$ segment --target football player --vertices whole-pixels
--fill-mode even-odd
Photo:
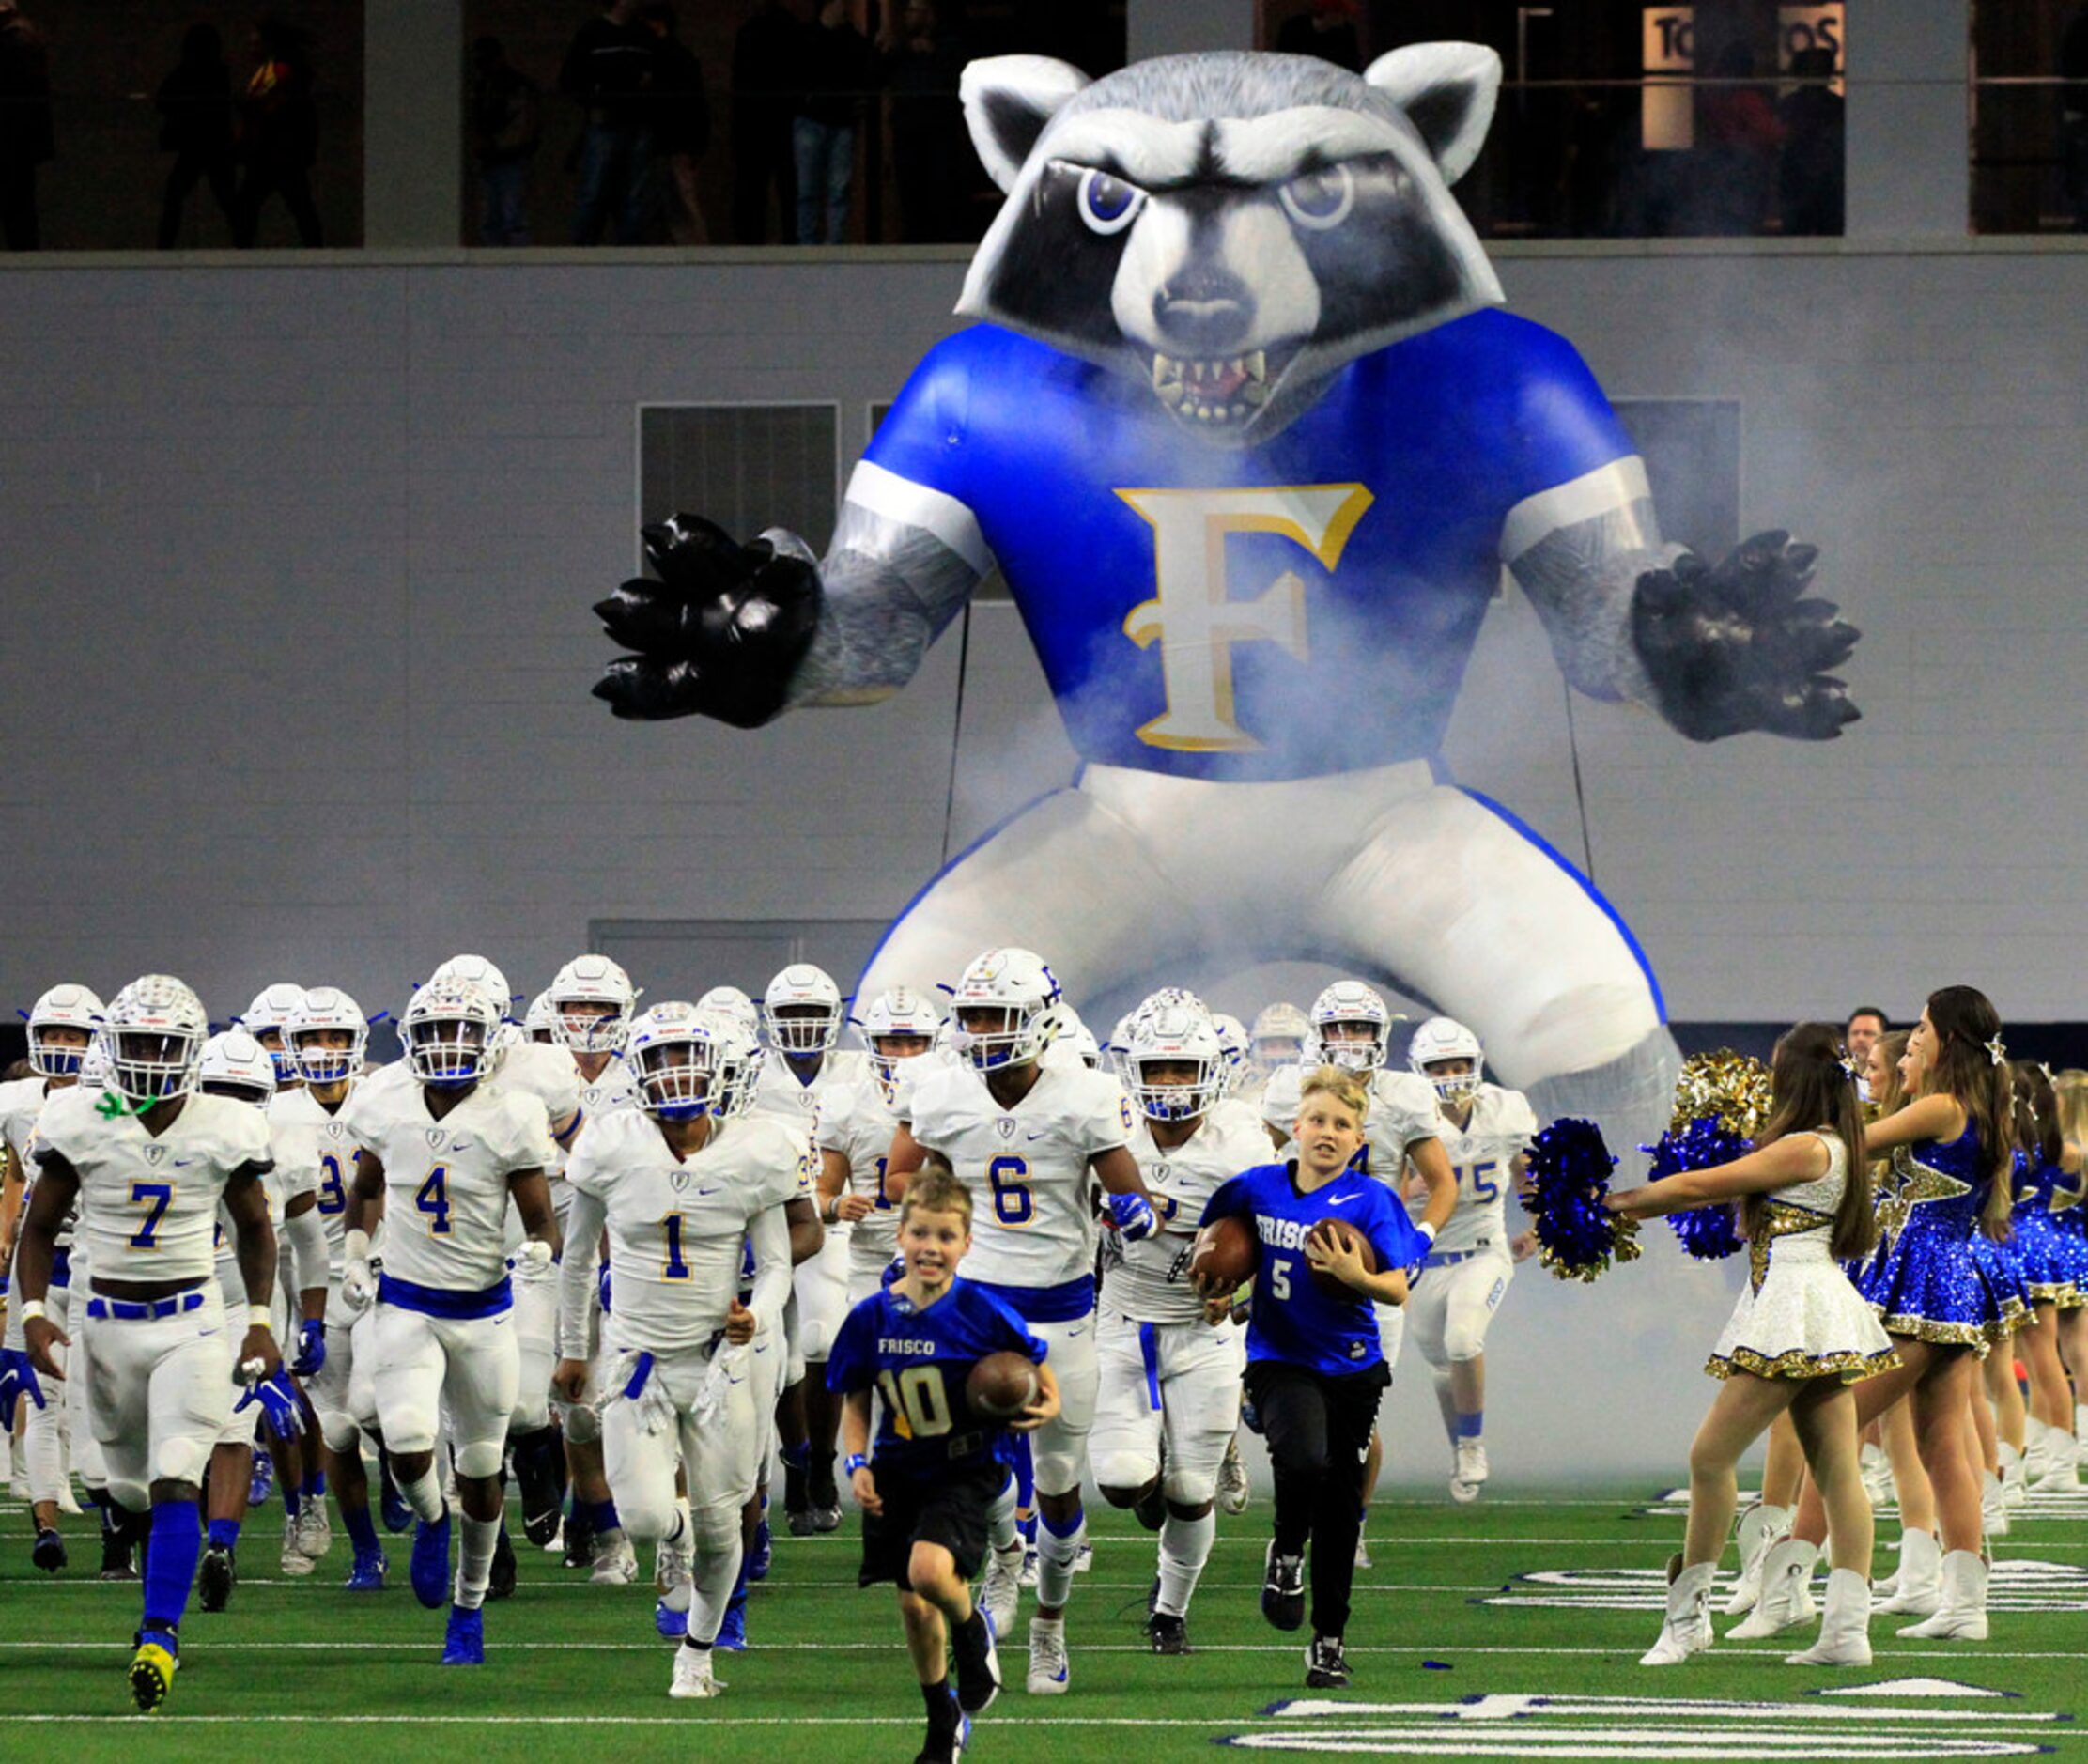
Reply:
[[[1409,1046],[1409,1067],[1433,1087],[1442,1123],[1441,1141],[1458,1184],[1455,1209],[1433,1241],[1406,1307],[1418,1348],[1431,1369],[1454,1460],[1449,1493],[1461,1504],[1477,1500],[1490,1472],[1483,1442],[1484,1346],[1486,1332],[1520,1261],[1535,1247],[1527,1232],[1511,1240],[1506,1225],[1506,1196],[1518,1188],[1526,1162],[1523,1153],[1539,1125],[1524,1095],[1483,1081],[1483,1049],[1473,1031],[1447,1016],[1426,1020],[1415,1031]]]
[[[0,1206],[0,1275],[9,1269],[26,1195],[35,1179],[34,1149],[38,1118],[52,1097],[77,1085],[84,1058],[102,1021],[102,1001],[85,986],[62,983],[41,994],[27,1015],[27,1049],[33,1075],[0,1084],[0,1143],[6,1147],[8,1182]],[[57,1522],[68,1488],[64,1449],[68,1408],[37,1400],[29,1403],[21,1445],[36,1535],[30,1556],[34,1565],[54,1575],[67,1565],[67,1551]],[[70,1215],[59,1223],[47,1302],[49,1314],[61,1331],[69,1327],[74,1230]],[[19,1351],[25,1347],[19,1304],[9,1308],[0,1346]],[[11,1393],[0,1400],[0,1438],[12,1436],[16,1404]],[[106,1493],[99,1504],[104,1516],[105,1568],[110,1531]]]
[[[191,988],[166,975],[144,975],[110,1001],[100,1034],[109,1063],[109,1091],[92,1096],[77,1087],[54,1098],[37,1122],[39,1175],[21,1235],[19,1270],[28,1364],[43,1377],[64,1376],[54,1351],[69,1339],[46,1312],[58,1227],[74,1201],[92,1266],[74,1375],[85,1380],[92,1430],[102,1449],[112,1495],[127,1510],[151,1512],[142,1623],[129,1675],[133,1706],[147,1713],[166,1700],[178,1662],[178,1633],[201,1551],[200,1482],[209,1453],[234,1410],[236,1369],[281,1423],[295,1410],[271,1329],[278,1258],[260,1178],[271,1166],[267,1121],[245,1105],[194,1093],[208,1022]],[[244,1328],[229,1324],[213,1271],[213,1243],[221,1201],[233,1220],[247,1302]]]
[[[1298,1065],[1311,1033],[1311,1021],[1299,1007],[1287,1001],[1276,1001],[1263,1008],[1254,1018],[1248,1040],[1249,1075],[1240,1093],[1258,1097],[1278,1067]]]
[[[827,1224],[820,1254],[797,1269],[786,1325],[791,1357],[776,1419],[785,1474],[785,1509],[792,1535],[830,1532],[840,1525],[841,1512],[833,1471],[834,1445],[839,1417],[837,1400],[827,1389],[825,1363],[834,1332],[847,1310],[850,1224],[841,1219]],[[837,983],[822,969],[811,964],[793,964],[771,978],[762,1004],[763,1039],[769,1054],[761,1065],[754,1107],[757,1113],[778,1121],[800,1136],[810,1154],[820,1099],[834,1088],[858,1084],[868,1073],[866,1055],[836,1047],[843,1019],[843,1003]]]
[[[589,1295],[596,1290],[596,1248],[607,1227],[612,1309],[604,1322],[602,1430],[611,1487],[626,1531],[666,1544],[690,1564],[665,1594],[656,1618],[664,1632],[680,1634],[670,1694],[709,1698],[724,1687],[712,1675],[712,1653],[740,1572],[744,1509],[754,1493],[764,1425],[754,1360],[784,1352],[778,1327],[793,1279],[787,1206],[802,1193],[807,1157],[797,1135],[777,1120],[748,1116],[758,1060],[754,1044],[731,1018],[675,1001],[649,1009],[630,1029],[639,1106],[595,1118],[568,1164],[570,1246],[561,1272],[559,1389],[576,1402],[589,1379]],[[751,1243],[757,1274],[744,1302],[735,1290],[744,1246]],[[676,1498],[676,1468],[686,1476],[687,1499]]]
[[[1225,1058],[1212,1020],[1182,1006],[1168,1006],[1135,1017],[1124,1060],[1138,1124],[1130,1143],[1161,1230],[1140,1242],[1113,1237],[1106,1246],[1095,1346],[1101,1375],[1089,1453],[1104,1498],[1135,1510],[1141,1525],[1159,1532],[1158,1588],[1146,1630],[1155,1654],[1189,1652],[1185,1613],[1214,1540],[1214,1506],[1220,1469],[1238,1420],[1245,1354],[1237,1326],[1228,1317],[1213,1323],[1187,1277],[1190,1250],[1206,1204],[1222,1184],[1265,1159],[1265,1141],[1252,1114],[1216,1112],[1225,1087]]]
[[[358,1148],[343,1117],[346,1104],[361,1083],[368,1042],[368,1022],[356,1000],[335,986],[314,986],[286,1018],[282,1029],[291,1060],[304,1082],[277,1095],[270,1110],[279,1145],[294,1144],[317,1172],[316,1213],[327,1243],[328,1293],[318,1354],[306,1346],[302,1358],[317,1365],[304,1383],[317,1417],[327,1471],[353,1551],[347,1590],[381,1591],[388,1567],[373,1520],[359,1436],[368,1434],[382,1457],[384,1447],[376,1416],[372,1369],[375,1318],[350,1306],[342,1291],[346,1256],[346,1216]],[[309,1507],[325,1525],[323,1492]]]
[[[1248,1082],[1248,1029],[1237,1017],[1226,1013],[1212,1013],[1210,1019],[1217,1037],[1222,1060],[1223,1097],[1230,1099],[1241,1095]]]
[[[1063,1615],[1086,1528],[1080,1493],[1098,1382],[1094,1335],[1095,1213],[1089,1197],[1090,1172],[1100,1182],[1113,1227],[1134,1240],[1153,1235],[1158,1224],[1128,1143],[1134,1124],[1129,1102],[1114,1076],[1078,1065],[1041,1064],[1044,1014],[1059,992],[1044,961],[1028,950],[996,949],[977,957],[967,969],[951,1002],[959,1065],[928,1073],[911,1089],[890,1153],[889,1174],[907,1180],[932,1157],[961,1179],[975,1198],[971,1277],[1008,1305],[1049,1348],[1061,1400],[1060,1413],[1031,1435],[1031,1454],[1040,1521],[1037,1611],[1031,1626],[1028,1686],[1033,1694],[1060,1694],[1070,1683]],[[1021,1557],[1011,1487],[994,1516],[993,1558],[981,1598],[1000,1634],[1012,1627]]]
[[[419,1521],[410,1566],[412,1587],[424,1606],[440,1607],[449,1577],[450,1516],[433,1450],[445,1414],[453,1439],[462,1535],[442,1659],[445,1664],[483,1664],[483,1603],[502,1525],[503,1442],[518,1396],[519,1359],[508,1269],[506,1222],[511,1198],[527,1230],[515,1265],[541,1273],[555,1259],[559,1233],[544,1170],[556,1155],[545,1106],[534,1094],[491,1080],[501,1023],[498,1007],[481,987],[455,981],[428,983],[416,992],[400,1025],[410,1082],[375,1080],[358,1088],[342,1111],[360,1147],[347,1219],[345,1292],[351,1305],[376,1298],[375,1386],[381,1425],[399,1483]],[[388,1217],[382,1274],[371,1269],[371,1231]]]

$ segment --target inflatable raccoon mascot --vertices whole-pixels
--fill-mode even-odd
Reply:
[[[962,85],[973,142],[1008,198],[971,264],[957,311],[974,321],[920,364],[856,470],[827,556],[778,529],[747,545],[688,515],[646,530],[657,580],[629,580],[597,609],[625,655],[595,689],[624,718],[704,714],[750,728],[797,704],[863,704],[899,689],[984,575],[1002,570],[1083,764],[1075,782],[1027,808],[937,875],[889,933],[858,991],[954,975],[979,949],[1013,943],[1043,952],[1076,998],[1182,974],[1211,949],[1324,961],[1384,981],[1477,1029],[1502,1082],[1529,1091],[1539,1112],[1585,1111],[1648,1139],[1664,1124],[1677,1058],[1653,977],[1626,926],[1587,880],[1498,805],[1451,785],[1435,756],[1504,562],[1539,610],[1568,679],[1587,695],[1643,704],[1693,741],[1754,730],[1827,739],[1858,714],[1832,676],[1857,639],[1830,604],[1804,596],[1815,551],[1766,533],[1716,566],[1661,538],[1643,464],[1586,366],[1560,336],[1499,310],[1500,285],[1449,190],[1480,149],[1501,73],[1491,50],[1446,42],[1389,53],[1360,77],[1313,58],[1218,53],[1155,59],[1092,82],[1065,63],[1019,55],[971,64]]]

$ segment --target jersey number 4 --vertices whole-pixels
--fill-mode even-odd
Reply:
[[[894,1430],[907,1439],[932,1438],[949,1433],[952,1420],[941,1367],[922,1365],[896,1373],[887,1369],[878,1374],[878,1386],[894,1419]]]
[[[431,1235],[447,1235],[451,1230],[451,1204],[447,1192],[448,1174],[446,1166],[437,1165],[430,1171],[416,1194],[415,1204],[419,1212],[429,1216]]]

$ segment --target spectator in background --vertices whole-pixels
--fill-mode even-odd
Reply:
[[[822,0],[815,25],[800,39],[800,76],[804,84],[792,127],[797,186],[797,243],[842,243],[849,209],[858,125],[865,97],[875,85],[875,62],[871,45],[848,19],[848,0]]]
[[[529,173],[542,138],[542,94],[538,85],[507,62],[502,43],[490,35],[478,37],[471,50],[471,79],[467,115],[471,145],[477,164],[481,200],[480,243],[487,246],[525,246],[532,242],[527,211]]]
[[[1788,236],[1838,236],[1844,232],[1845,185],[1845,101],[1833,88],[1837,53],[1830,47],[1800,50],[1791,58],[1790,74],[1802,83],[1782,101],[1777,110],[1785,139],[1778,169],[1778,206],[1783,232]]]
[[[637,0],[606,0],[599,16],[583,24],[567,50],[560,76],[560,89],[582,106],[586,119],[578,150],[580,186],[571,229],[573,245],[595,245],[612,215],[614,243],[627,245],[643,242],[650,217],[652,147],[647,115],[657,39],[637,19]]]
[[[231,76],[219,30],[208,23],[197,23],[185,31],[178,65],[159,86],[155,103],[162,118],[160,147],[177,155],[165,183],[157,242],[159,250],[173,249],[179,237],[187,198],[199,182],[207,182],[230,228],[237,232],[235,123]]]
[[[759,0],[735,35],[732,73],[733,225],[735,241],[746,245],[766,242],[769,188],[776,188],[782,234],[788,239],[795,225],[797,189],[792,147],[793,93],[797,84],[798,23],[782,0]]]
[[[1308,10],[1286,20],[1278,30],[1276,46],[1278,53],[1317,57],[1360,73],[1364,61],[1356,23],[1363,10],[1360,0],[1313,0]]]
[[[943,242],[965,237],[959,205],[966,186],[957,168],[966,164],[964,127],[958,87],[966,54],[961,42],[942,32],[934,0],[906,0],[903,11],[888,9],[886,25],[877,41],[882,83],[891,93],[890,128],[903,243]]]
[[[310,191],[309,172],[317,157],[317,109],[307,32],[268,13],[255,23],[249,43],[255,64],[237,110],[238,147],[245,169],[236,200],[233,239],[239,248],[252,247],[257,234],[260,210],[271,193],[280,195],[293,221],[301,245],[310,248],[322,244],[322,224]]]
[[[640,17],[655,37],[653,83],[651,90],[652,139],[656,161],[666,169],[663,194],[669,238],[677,245],[691,246],[708,242],[699,189],[698,166],[709,145],[710,118],[701,62],[679,39],[675,8],[666,0],[647,0]]]
[[[1698,94],[1698,142],[1690,170],[1694,183],[1687,201],[1691,232],[1717,236],[1753,235],[1761,231],[1768,214],[1777,155],[1785,131],[1766,89],[1751,82],[1755,72],[1754,53],[1744,42],[1730,42],[1712,60],[1709,78]]]
[[[2062,35],[2059,56],[2061,125],[2065,191],[2078,230],[2088,231],[2088,5],[2076,10]]]
[[[1845,1045],[1851,1060],[1861,1068],[1867,1062],[1871,1051],[1889,1028],[1885,1014],[1877,1007],[1860,1006],[1849,1014],[1845,1026]]]
[[[37,25],[22,14],[14,0],[0,0],[0,236],[8,251],[31,251],[41,246],[35,178],[38,167],[55,157],[46,38]]]

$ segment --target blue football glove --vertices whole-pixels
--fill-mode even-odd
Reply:
[[[885,1289],[889,1289],[904,1277],[905,1272],[905,1262],[903,1255],[895,1255],[880,1273],[880,1286]]]
[[[611,1312],[611,1287],[610,1263],[605,1257],[600,1266],[598,1274],[598,1296],[600,1308],[606,1315]]]
[[[303,1320],[299,1324],[298,1352],[290,1369],[299,1377],[308,1377],[319,1371],[325,1363],[327,1353],[324,1323],[320,1320]]]
[[[11,1433],[20,1400],[25,1397],[40,1410],[46,1406],[38,1373],[24,1350],[14,1349],[0,1350],[0,1430]]]
[[[1119,1230],[1127,1241],[1141,1241],[1153,1235],[1158,1228],[1158,1222],[1149,1199],[1143,1193],[1134,1192],[1111,1193],[1106,1198],[1110,1213]]]
[[[280,1369],[274,1374],[251,1384],[235,1407],[236,1414],[259,1401],[267,1425],[278,1439],[286,1441],[303,1431],[304,1424],[302,1407],[286,1373]]]

